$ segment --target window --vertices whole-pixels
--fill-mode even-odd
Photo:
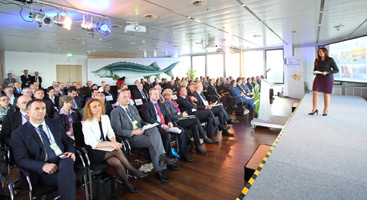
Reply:
[[[191,68],[191,56],[183,56],[179,58],[179,62],[178,66],[174,67],[172,71],[172,72],[175,77],[178,76],[181,78],[181,77],[185,77],[188,70],[189,69]]]
[[[244,60],[243,58],[244,64],[244,68],[243,72],[245,77],[247,78],[248,77],[259,76],[264,74],[264,58],[263,51],[245,51],[244,54]]]
[[[270,68],[270,71],[268,71],[267,76],[266,76],[268,80],[274,83],[283,83],[283,77],[284,72],[283,67],[283,49],[279,49],[281,50],[267,50],[266,53],[266,70],[269,70]]]
[[[214,54],[210,55],[207,55],[207,68],[208,66],[207,76],[209,76],[211,78],[223,77],[223,68],[224,70],[223,63],[223,54]]]
[[[195,77],[205,76],[205,56],[193,56],[192,59],[192,65],[194,70],[196,70],[195,75]]]
[[[240,73],[240,62],[239,53],[235,53],[233,54],[227,53],[229,54],[225,54],[225,61],[226,73],[226,77],[232,76],[235,79],[241,76]]]

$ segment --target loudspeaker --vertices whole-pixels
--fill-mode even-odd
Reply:
[[[244,167],[244,180],[248,182],[251,177],[258,167],[259,165],[262,161],[266,154],[269,150],[272,147],[268,145],[259,145],[254,153],[248,161]]]

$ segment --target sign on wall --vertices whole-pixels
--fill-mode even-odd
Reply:
[[[88,79],[94,83],[100,85],[101,81],[106,81],[106,83],[112,85],[116,84],[117,80],[125,76],[125,83],[129,84],[133,84],[135,80],[139,80],[139,82],[141,78],[155,77],[162,78],[169,78],[173,76],[172,69],[178,66],[179,62],[177,58],[116,58],[112,59],[108,58],[109,59],[88,59],[87,67],[88,69]]]
[[[285,92],[285,96],[301,99],[304,95],[304,82],[303,67],[303,63],[301,58],[296,56],[292,57],[287,58],[287,62],[285,66],[284,65],[285,81],[284,88]]]

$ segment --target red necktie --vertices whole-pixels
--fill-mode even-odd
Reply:
[[[29,114],[26,114],[25,116],[28,121],[29,119]]]
[[[157,103],[155,103],[156,108],[158,113],[161,120],[161,122],[164,126],[165,124],[165,123],[162,113],[161,113],[159,108],[158,107]]]

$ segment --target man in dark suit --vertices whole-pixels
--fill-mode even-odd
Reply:
[[[13,90],[14,94],[22,95],[20,94],[22,94],[22,90],[20,82],[16,82],[15,81]]]
[[[222,130],[222,134],[224,135],[231,136],[235,136],[227,131],[226,129],[228,124],[226,123],[231,124],[237,123],[231,119],[228,114],[223,108],[221,105],[215,105],[215,103],[209,104],[202,92],[203,88],[202,83],[198,82],[200,83],[196,83],[195,87],[195,91],[193,94],[197,101],[196,100],[197,109],[200,110],[205,110],[207,109],[212,111],[214,115],[218,117],[220,122],[219,129]]]
[[[219,123],[215,117],[211,110],[206,110],[198,111],[196,105],[194,105],[193,100],[193,96],[192,98],[188,96],[187,95],[187,91],[186,87],[182,86],[181,85],[178,89],[178,99],[175,101],[179,104],[179,108],[181,112],[185,112],[185,111],[190,115],[195,115],[200,121],[201,122],[207,122],[206,128],[207,132],[207,136],[211,139],[213,139],[214,135],[214,130],[219,124]]]
[[[144,103],[148,101],[149,99],[148,93],[147,93],[143,87],[142,83],[138,83],[137,85],[137,89],[131,91],[132,93],[133,98],[136,99],[141,99],[143,102]]]
[[[38,86],[40,86],[37,88],[42,88],[41,83],[42,85],[42,77],[39,76],[39,72],[37,70],[35,73],[35,76],[32,76],[32,83],[38,82]]]
[[[11,137],[12,148],[17,167],[23,168],[29,170],[31,173],[32,182],[36,184],[38,182],[44,185],[57,186],[61,199],[76,199],[76,193],[75,174],[74,172],[75,150],[71,139],[66,134],[60,123],[56,120],[48,119],[44,119],[46,112],[46,105],[42,100],[36,99],[27,103],[27,109],[29,113],[29,121],[14,132],[12,138]]]
[[[117,100],[119,104],[111,113],[111,124],[114,131],[116,135],[122,137],[127,138],[132,148],[149,148],[149,152],[154,168],[156,177],[163,182],[169,182],[170,180],[163,172],[166,168],[166,164],[173,164],[178,160],[169,158],[165,156],[165,152],[160,134],[156,127],[151,128],[144,131],[142,128],[146,123],[142,120],[135,106],[129,105],[130,95],[130,91],[127,89],[123,89],[119,94]]]
[[[37,89],[34,94],[34,98],[37,99],[41,100],[45,102],[46,112],[46,118],[55,118],[59,115],[58,114],[57,110],[56,110],[54,105],[51,100],[47,98],[45,100],[44,90],[42,89]]]
[[[28,74],[28,70],[24,70],[24,75],[21,76],[21,80],[22,84],[21,85],[22,89],[26,87],[30,87],[30,85],[32,82],[31,75]]]
[[[31,98],[27,96],[21,96],[17,98],[17,106],[19,109],[18,111],[5,116],[3,120],[1,138],[2,142],[3,142],[9,146],[11,146],[11,142],[10,141],[12,132],[24,124],[28,121],[27,116],[28,116],[26,107],[27,103],[31,100]]]
[[[249,78],[247,78],[247,82],[246,85],[251,92],[253,92],[252,80],[249,76]]]
[[[149,92],[150,97],[150,101],[144,103],[141,109],[142,119],[147,122],[152,124],[159,123],[158,128],[162,138],[164,147],[167,154],[171,157],[173,157],[171,149],[171,135],[168,131],[169,128],[173,127],[173,123],[172,123],[171,119],[167,113],[163,104],[159,102],[159,96],[160,94],[158,88],[152,88]],[[193,162],[192,158],[190,158],[187,154],[186,135],[183,129],[181,129],[181,133],[178,136],[180,151],[180,158],[185,161]],[[167,166],[173,169],[178,168],[178,166]]]
[[[78,97],[78,93],[76,87],[72,86],[71,86],[68,91],[68,96],[71,96],[73,99],[73,110],[80,110],[84,107],[82,98],[79,95]]]
[[[96,95],[96,99],[97,98],[102,101],[103,104],[104,102],[105,110],[106,113],[104,113],[110,117],[110,113],[111,113],[113,109],[111,104],[109,103],[111,102],[106,101],[106,97],[105,97],[104,93],[99,93]]]
[[[145,84],[143,86],[146,91],[149,91],[153,86],[151,82],[151,78],[147,78],[147,82],[145,82]]]

